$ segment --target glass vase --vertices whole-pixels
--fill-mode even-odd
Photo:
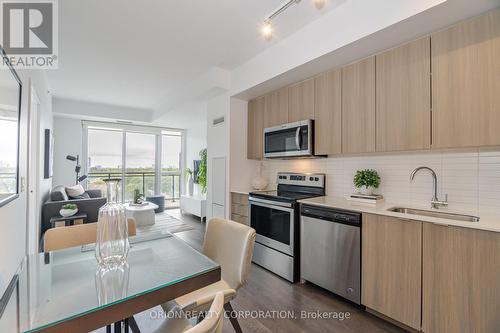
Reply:
[[[107,191],[107,203],[99,209],[99,215],[97,225],[97,237],[95,251],[96,258],[100,265],[113,265],[125,263],[130,247],[128,237],[128,227],[125,208],[118,200],[118,185],[121,179],[106,179]]]

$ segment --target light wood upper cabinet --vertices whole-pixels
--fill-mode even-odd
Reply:
[[[309,119],[314,119],[314,112],[315,102],[314,98],[315,94],[314,79],[310,79],[288,87],[288,122],[294,122]]]
[[[315,78],[315,107],[314,111],[315,127],[315,140],[314,153],[317,155],[329,155],[340,154],[342,151],[342,98],[341,93],[342,89],[341,70],[335,70],[320,75]]]
[[[431,144],[430,93],[431,80],[430,75],[430,38],[426,37],[393,49],[376,56],[376,151],[395,151],[429,149]]]
[[[421,312],[422,222],[401,220],[396,218],[367,214],[363,214],[362,240],[362,304],[380,313],[417,330],[420,330]]]
[[[500,233],[449,226],[442,226],[426,223],[423,228],[423,301],[422,330],[427,333],[467,333],[471,332],[492,333],[500,332]]]
[[[432,34],[432,90],[433,148],[464,147],[495,145],[500,145],[500,22],[500,9],[496,9],[476,18],[469,20],[443,31]]]
[[[363,60],[345,67],[342,70],[342,153],[354,153],[375,152],[375,57],[370,57]]]
[[[263,126],[265,106],[265,102],[264,96],[256,99],[249,101],[248,106],[248,122],[247,145],[247,158],[259,160],[263,158]]]
[[[270,127],[287,123],[288,121],[288,88],[285,87],[264,96],[265,109],[264,114],[264,128]]]

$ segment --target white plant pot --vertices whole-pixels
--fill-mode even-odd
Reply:
[[[78,208],[74,209],[62,209],[59,211],[61,216],[64,217],[69,217],[74,215],[78,212]]]
[[[370,187],[362,186],[362,187],[358,189],[361,194],[364,195],[373,195],[374,191],[374,187]]]
[[[194,190],[194,180],[192,176],[191,176],[188,181],[188,194],[189,196],[193,196]]]

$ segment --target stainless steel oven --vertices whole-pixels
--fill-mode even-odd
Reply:
[[[313,120],[303,120],[305,121],[294,122],[264,129],[264,137],[263,141],[264,147],[264,157],[269,158],[288,157],[313,156]]]
[[[300,241],[299,236],[299,205],[298,200],[317,196],[325,195],[325,174],[278,173],[277,180],[277,190],[250,192],[249,197],[249,213],[250,225],[255,229],[257,233],[253,256],[253,262],[292,282],[299,281],[299,247]]]
[[[249,200],[250,222],[251,227],[255,229],[257,234],[256,241],[271,248],[291,256],[294,256],[294,237],[295,211],[291,203],[287,203],[267,200],[259,198],[252,198]]]

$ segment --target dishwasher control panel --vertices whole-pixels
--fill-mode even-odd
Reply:
[[[360,226],[361,224],[361,213],[342,210],[319,207],[315,207],[306,205],[302,205],[301,210],[301,215],[310,217],[322,220]]]

